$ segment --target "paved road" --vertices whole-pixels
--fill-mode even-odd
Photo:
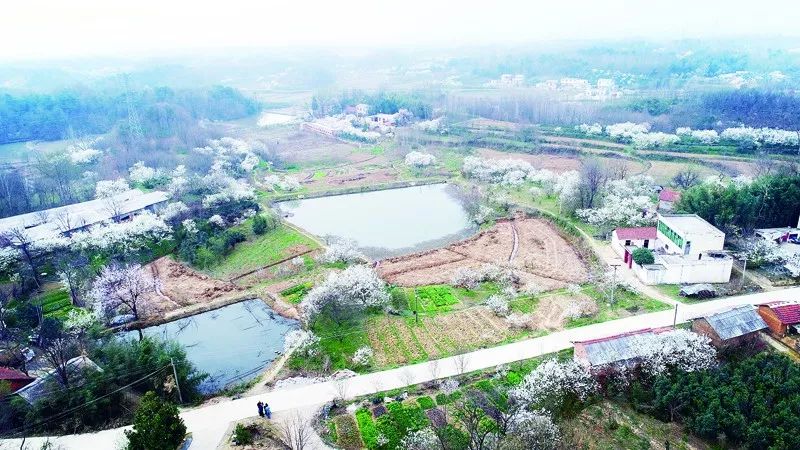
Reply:
[[[456,375],[464,370],[472,371],[532,358],[572,347],[572,341],[596,338],[648,327],[666,326],[673,323],[674,310],[667,310],[556,332],[549,335],[468,353],[461,357],[452,357],[354,377],[342,383],[325,382],[301,387],[290,388],[185,410],[181,414],[194,438],[190,450],[215,450],[231,421],[239,420],[255,415],[256,409],[255,405],[258,400],[267,401],[275,412],[306,408],[327,402],[343,390],[347,397],[354,397]],[[784,290],[733,297],[678,307],[677,320],[681,322],[716,311],[744,304],[755,304],[771,300],[788,300],[800,298],[800,287]],[[116,449],[118,442],[124,442],[123,428],[96,433],[65,436],[51,440],[65,449]],[[19,440],[0,441],[0,449],[19,449]],[[35,449],[44,442],[44,438],[29,439]]]

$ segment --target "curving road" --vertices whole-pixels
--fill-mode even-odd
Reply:
[[[283,389],[244,398],[182,410],[181,415],[194,438],[190,450],[215,450],[231,422],[254,416],[256,412],[255,404],[259,400],[268,402],[276,413],[296,409],[303,409],[332,400],[337,393],[343,393],[348,397],[354,397],[456,375],[465,371],[472,371],[532,358],[572,347],[572,341],[596,338],[648,327],[666,326],[673,323],[675,310],[666,310],[557,332],[541,337],[472,352],[466,354],[374,373],[356,376],[341,383],[326,382],[300,387]],[[782,290],[732,297],[695,304],[678,306],[677,319],[679,323],[716,311],[744,304],[755,304],[773,300],[790,300],[800,298],[800,287]],[[64,436],[49,439],[53,443],[65,449],[117,449],[119,443],[124,441],[123,427],[96,433]],[[0,441],[0,449],[20,449],[20,439]],[[37,449],[47,438],[30,438],[31,448]]]

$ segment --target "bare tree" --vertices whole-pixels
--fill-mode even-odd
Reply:
[[[625,160],[616,160],[608,164],[608,170],[609,178],[617,180],[625,179],[629,174],[630,169],[628,165]]]
[[[453,415],[457,419],[461,429],[466,433],[469,439],[467,446],[468,450],[490,450],[494,441],[491,436],[494,432],[494,428],[485,426],[487,415],[483,407],[479,392],[473,391],[467,391],[463,399],[455,407]]]
[[[62,283],[69,292],[73,305],[81,307],[84,306],[83,296],[89,276],[87,268],[89,264],[88,259],[82,255],[63,255],[57,259],[56,269],[61,278]]]
[[[114,196],[110,196],[104,200],[104,210],[110,215],[112,220],[116,222],[122,213],[123,202]]]
[[[581,181],[579,188],[582,206],[584,208],[592,208],[601,190],[605,184],[607,179],[607,174],[598,160],[593,159],[583,161],[580,175]]]
[[[39,267],[36,261],[33,248],[33,241],[26,231],[23,228],[15,227],[5,233],[4,236],[10,243],[18,248],[22,253],[31,271],[37,287],[41,287],[39,275]]]
[[[63,210],[54,216],[53,220],[57,227],[59,231],[63,233],[67,233],[74,229],[77,222],[69,212],[68,210]]]
[[[302,416],[299,411],[295,410],[287,416],[280,420],[278,427],[279,433],[279,437],[282,443],[292,450],[301,450],[309,448],[313,432],[307,422]]]
[[[432,381],[437,382],[440,375],[440,369],[439,360],[432,360],[427,363],[430,376]]]
[[[382,378],[376,375],[372,375],[372,387],[375,393],[382,391],[383,383]]]
[[[414,377],[415,379],[413,372],[408,368],[404,368],[398,376],[403,386],[410,386],[414,384]]]
[[[50,215],[49,211],[45,210],[35,211],[34,215],[36,218],[39,224],[42,224],[48,222]]]
[[[677,173],[672,179],[672,184],[678,188],[683,189],[687,189],[699,183],[699,175],[697,171],[690,167],[686,167]]]
[[[771,158],[769,154],[762,151],[755,160],[755,164],[754,166],[753,173],[755,177],[759,177],[769,175],[778,170],[779,162],[772,158]]]
[[[347,379],[341,378],[332,381],[333,388],[335,397],[334,398],[334,403],[338,405],[343,403],[346,399],[348,395],[349,385],[348,387]]]
[[[76,339],[72,336],[61,331],[58,336],[47,340],[42,347],[43,354],[45,358],[54,368],[59,379],[63,386],[68,387],[70,383],[70,375],[68,365],[68,361],[77,355],[78,349]]]

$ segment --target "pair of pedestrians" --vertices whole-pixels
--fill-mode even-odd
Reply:
[[[267,419],[271,419],[271,410],[268,404],[260,401],[257,403],[258,413],[260,417],[266,417]]]

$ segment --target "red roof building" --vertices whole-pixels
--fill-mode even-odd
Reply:
[[[796,332],[796,327],[800,322],[800,303],[794,302],[783,302],[777,301],[758,305],[758,312],[773,332],[779,336],[785,336],[789,331]]]
[[[14,392],[29,384],[35,380],[35,379],[18,370],[5,367],[0,367],[0,382],[7,382],[10,384],[11,392]]]
[[[668,188],[664,188],[659,194],[659,201],[669,202],[673,203],[678,201],[681,197],[681,193],[677,191],[672,190]]]
[[[615,230],[618,240],[655,240],[657,237],[657,231],[656,227],[636,227],[634,228],[618,228]]]

